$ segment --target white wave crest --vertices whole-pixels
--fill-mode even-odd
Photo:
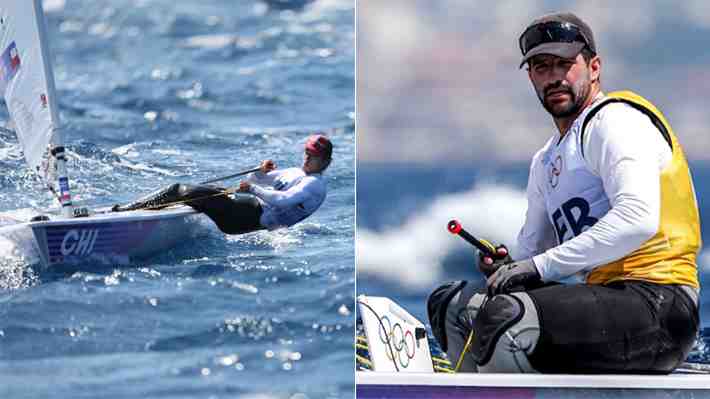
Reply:
[[[698,272],[702,274],[705,273],[710,273],[710,250],[704,250],[699,253],[697,260]]]
[[[47,13],[56,13],[60,12],[64,10],[66,1],[64,0],[44,0],[43,3],[43,10]]]
[[[187,38],[182,44],[184,47],[193,48],[216,49],[221,49],[236,44],[238,39],[236,35],[228,34],[212,34],[208,35],[198,35]]]
[[[455,248],[470,248],[469,244],[447,232],[445,227],[450,219],[457,219],[471,234],[497,242],[504,243],[514,252],[515,237],[524,219],[524,214],[527,206],[524,192],[516,188],[507,186],[480,185],[467,192],[444,195],[437,198],[430,205],[398,227],[381,232],[376,232],[364,229],[358,229],[356,246],[357,256],[357,267],[359,278],[367,278],[367,275],[399,283],[404,287],[415,290],[428,288],[439,282],[442,276],[442,259]]]
[[[6,214],[0,215],[3,225],[0,229],[0,290],[11,290],[29,287],[35,285],[38,281],[37,276],[31,266],[40,264],[39,253],[36,247],[34,238],[30,228],[25,225],[19,224],[17,219]],[[18,216],[22,210],[18,210],[18,213],[12,216]]]

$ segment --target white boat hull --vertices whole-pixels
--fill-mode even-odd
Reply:
[[[450,399],[465,398],[574,398],[578,397],[601,398],[657,398],[698,398],[710,396],[710,375],[692,374],[650,375],[552,375],[530,374],[477,374],[465,373],[457,374],[435,373],[387,373],[358,371],[356,375],[356,395],[358,399],[387,398],[446,398]]]
[[[14,242],[17,247],[23,249],[22,255],[28,258],[38,258],[43,267],[51,267],[59,265],[96,264],[128,264],[134,260],[151,256],[167,250],[192,237],[205,227],[199,220],[201,214],[188,207],[180,206],[164,210],[156,211],[107,212],[86,217],[66,219],[60,218],[45,221],[27,222],[0,229],[0,234]],[[28,246],[27,240],[34,241]]]

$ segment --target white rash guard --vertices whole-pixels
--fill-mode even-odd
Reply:
[[[562,139],[556,133],[533,158],[527,189],[528,208],[524,224],[518,236],[518,251],[516,259],[524,259],[532,257],[543,281],[558,281],[572,276],[582,278],[596,267],[621,258],[637,249],[657,232],[660,221],[660,171],[671,161],[672,155],[669,145],[647,116],[627,104],[617,103],[607,105],[594,116],[587,126],[582,142],[580,128],[588,112],[605,97],[600,94],[592,105],[579,116]]]
[[[320,173],[307,175],[301,168],[289,168],[282,170],[276,170],[263,174],[259,172],[252,173],[247,180],[251,182],[250,192],[260,200],[263,210],[260,222],[263,226],[270,230],[293,225],[309,216],[317,210],[323,202],[326,196],[326,186]]]

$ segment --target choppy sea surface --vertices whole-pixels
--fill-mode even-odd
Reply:
[[[514,251],[515,238],[522,223],[526,206],[525,193],[529,164],[506,164],[474,163],[467,165],[443,165],[435,166],[364,163],[358,164],[357,196],[357,255],[358,259],[357,294],[390,297],[424,323],[428,323],[426,312],[426,299],[432,290],[447,281],[468,280],[483,287],[486,283],[475,268],[476,256],[471,246],[446,231],[447,221],[457,218],[472,235],[508,245]],[[700,309],[700,333],[688,361],[710,364],[710,263],[710,191],[710,165],[706,162],[690,162],[700,212],[703,242],[707,246],[699,253],[698,266],[701,286]]]
[[[193,183],[256,166],[261,159],[272,158],[279,167],[300,166],[305,136],[318,129],[327,132],[335,143],[334,160],[325,175],[329,192],[322,209],[291,229],[229,237],[207,223],[198,237],[158,256],[120,267],[83,267],[79,270],[49,271],[4,253],[0,261],[0,397],[115,398],[218,398],[235,397],[290,398],[353,397],[354,200],[354,2],[349,0],[178,1],[158,0],[44,0],[75,203],[88,205],[122,203],[174,182]],[[34,212],[57,205],[26,170],[15,138],[2,134],[0,144],[0,212]]]

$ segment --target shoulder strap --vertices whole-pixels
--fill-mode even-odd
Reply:
[[[608,98],[604,100],[587,114],[582,124],[580,138],[580,144],[582,157],[584,157],[584,135],[588,124],[595,115],[605,106],[612,103],[623,103],[628,104],[648,117],[661,134],[670,147],[672,152],[673,150],[672,139],[666,127],[657,115],[656,115],[650,110],[642,105],[627,99],[621,98]]]

